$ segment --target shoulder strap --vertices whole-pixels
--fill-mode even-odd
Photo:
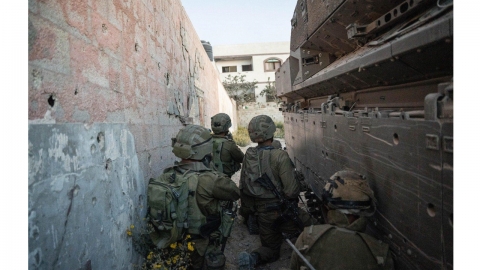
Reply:
[[[200,234],[200,228],[206,221],[206,217],[202,213],[198,206],[196,198],[196,189],[197,191],[199,173],[191,171],[188,174],[188,171],[183,175],[187,177],[188,189],[188,199],[184,201],[188,201],[188,220],[187,224],[188,232],[192,234]]]
[[[271,151],[275,148],[271,147],[273,148],[265,148],[260,151],[259,157],[259,159],[261,154],[261,162],[259,162],[260,170],[260,176],[264,173],[266,173],[272,181],[276,187],[279,192],[283,192],[283,186],[280,180],[276,178],[272,171],[272,169],[270,165],[271,164],[270,160],[271,156]]]
[[[214,138],[213,141],[213,162],[216,170],[221,171],[219,172],[224,172],[223,168],[223,164],[221,158],[221,154],[223,146],[224,141],[226,141],[226,139],[222,138]]]

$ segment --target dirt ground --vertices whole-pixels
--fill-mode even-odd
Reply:
[[[227,244],[224,253],[226,257],[226,270],[238,269],[238,254],[243,251],[250,252],[261,245],[260,240],[258,235],[250,235],[246,226],[242,223],[241,216],[237,216],[230,238],[227,240]],[[283,243],[280,258],[278,261],[255,268],[258,269],[264,269],[268,270],[273,269],[281,270],[288,269],[290,262],[290,258],[292,251],[287,243]],[[232,180],[238,185],[240,176],[240,171],[232,176]],[[252,144],[249,146],[239,148],[245,153],[248,147],[254,146],[257,144]],[[279,139],[283,147],[286,145],[283,139]]]

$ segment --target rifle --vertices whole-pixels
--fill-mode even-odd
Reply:
[[[294,245],[289,239],[285,239],[286,241],[294,251],[304,262],[311,270],[315,270],[315,269],[305,257],[301,253]]]
[[[298,204],[296,201],[288,200],[283,194],[279,192],[266,173],[263,174],[263,175],[255,180],[255,182],[259,183],[261,186],[274,193],[275,196],[279,199],[282,206],[283,206],[283,210],[280,216],[282,218],[285,220],[292,220],[299,229],[303,230],[304,226],[303,222],[299,219],[298,214]],[[276,222],[273,224],[277,224]]]

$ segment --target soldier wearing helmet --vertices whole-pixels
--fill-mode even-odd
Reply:
[[[322,196],[323,206],[327,212],[326,218],[327,224],[306,227],[297,240],[295,246],[315,269],[394,269],[393,260],[388,245],[364,233],[367,223],[367,217],[374,215],[376,208],[376,202],[373,191],[371,190],[365,177],[353,171],[346,170],[335,173],[324,187]],[[305,264],[294,251],[291,257],[290,269],[304,269]]]
[[[273,137],[276,127],[272,119],[265,115],[260,115],[253,118],[248,125],[249,138],[259,145],[248,148],[245,154],[240,179],[240,187],[242,207],[247,206],[244,210],[252,210],[257,218],[261,245],[250,253],[244,252],[240,253],[238,261],[241,269],[253,269],[257,265],[276,261],[279,257],[283,238],[282,234],[297,235],[303,230],[303,226],[308,226],[317,222],[304,211],[298,208],[298,196],[300,192],[300,183],[295,179],[294,168],[287,152],[280,149],[275,149],[272,145]],[[298,218],[302,221],[297,223],[292,219],[286,217],[286,203],[281,201],[273,191],[267,189],[258,183],[259,176],[265,177],[265,174],[270,179],[276,190],[298,210]]]
[[[195,195],[198,208],[206,219],[201,226],[205,225],[207,220],[215,220],[220,218],[220,201],[235,201],[239,199],[239,190],[236,184],[232,180],[221,173],[214,171],[209,167],[213,148],[212,137],[208,129],[197,125],[188,125],[179,131],[176,137],[172,139],[173,152],[181,161],[176,161],[174,166],[165,169],[163,173],[166,174],[174,172],[177,175],[195,174],[198,182]],[[195,244],[195,248],[190,257],[192,261],[194,269],[204,269],[204,257],[209,250],[214,250],[211,246],[210,242],[211,238],[219,235],[217,230],[208,236],[190,235]],[[193,175],[188,181],[194,177]]]
[[[280,141],[278,140],[273,140],[272,145],[274,148],[278,149],[282,149],[282,145]]]
[[[211,128],[214,134],[212,135],[213,139],[213,164],[216,170],[224,173],[230,177],[237,171],[240,170],[244,154],[236,144],[231,138],[231,134],[229,132],[229,128],[232,126],[230,117],[224,113],[219,113],[211,118]]]

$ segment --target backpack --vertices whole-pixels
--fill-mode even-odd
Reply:
[[[240,163],[236,162],[232,159],[230,162],[231,167],[233,171],[231,172],[225,172],[223,166],[224,162],[222,162],[221,158],[221,154],[223,147],[223,143],[228,140],[227,138],[223,137],[213,137],[213,162],[215,170],[219,171],[226,174],[230,177],[241,168],[241,167]]]
[[[156,179],[152,178],[149,181],[147,195],[148,209],[148,217],[155,230],[151,235],[152,240],[157,247],[162,248],[168,247],[171,244],[183,239],[184,233],[196,234],[200,234],[200,227],[206,222],[206,218],[201,212],[196,202],[196,192],[199,173],[194,171],[188,171],[182,174],[175,170],[175,166],[166,169],[162,175]]]
[[[241,179],[241,187],[246,194],[250,196],[262,198],[276,198],[275,194],[265,188],[255,181],[257,179],[265,172],[269,177],[279,192],[283,191],[282,184],[274,176],[270,166],[270,159],[271,151],[283,151],[281,150],[275,149],[272,146],[262,147],[263,148],[252,147],[248,148],[245,154],[243,162],[243,167]]]

